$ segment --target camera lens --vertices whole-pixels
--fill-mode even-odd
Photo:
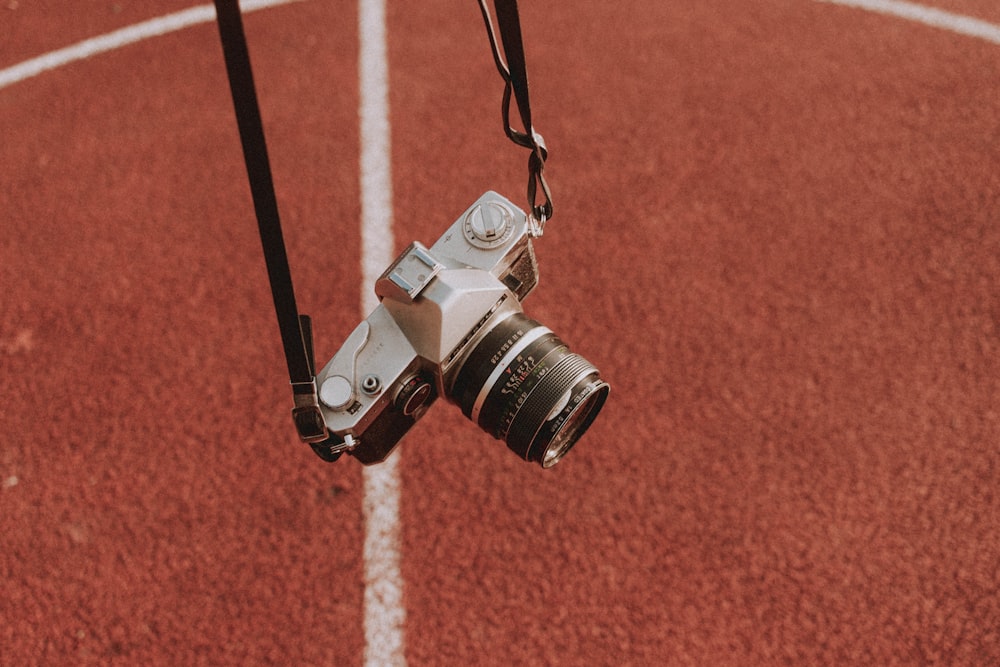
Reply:
[[[553,466],[568,452],[597,416],[611,388],[600,378],[599,371],[583,357],[573,352],[548,328],[518,312],[497,323],[478,343],[463,363],[451,391],[451,397],[460,407],[465,415],[524,459],[537,462],[545,468]]]

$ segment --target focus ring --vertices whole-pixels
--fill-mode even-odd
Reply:
[[[540,380],[513,419],[504,436],[510,446],[521,453],[525,460],[529,458],[529,449],[536,435],[564,394],[570,391],[577,383],[588,375],[597,371],[586,359],[575,353],[569,353],[548,373]]]

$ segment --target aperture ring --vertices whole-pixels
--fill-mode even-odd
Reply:
[[[498,362],[482,386],[471,409],[470,418],[474,423],[479,423],[479,417],[484,404],[494,386],[505,372],[512,372],[513,367],[519,356],[530,345],[546,335],[555,337],[554,333],[545,326],[536,326],[522,335],[517,341]]]
[[[554,371],[561,367],[563,360],[571,353],[558,337],[553,334],[539,338],[534,345],[530,346],[504,367],[504,372],[490,390],[477,423],[479,426],[499,439],[506,441],[513,422],[524,407],[538,398],[539,394],[535,394],[536,388]]]

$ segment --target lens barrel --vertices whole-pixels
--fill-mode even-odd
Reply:
[[[587,429],[602,408],[611,387],[600,378],[599,371],[583,357],[573,352],[550,330],[518,311],[494,325],[464,361],[450,393],[465,415],[487,432],[506,443],[508,447],[525,460],[534,461],[547,468],[557,463]]]

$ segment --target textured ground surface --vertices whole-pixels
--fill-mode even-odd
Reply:
[[[537,246],[543,281],[525,307],[601,368],[614,390],[603,415],[573,453],[550,472],[524,464],[443,403],[400,446],[407,657],[411,665],[1000,664],[1000,102],[1000,46],[900,20],[808,0],[710,1],[695,3],[522,3],[536,122],[550,146],[556,217]],[[362,473],[353,459],[326,466],[293,437],[289,399],[215,27],[208,23],[73,64],[0,90],[0,588],[0,664],[361,664]],[[301,308],[317,319],[317,357],[328,359],[360,318],[356,11],[352,2],[307,1],[253,14],[246,21]],[[431,241],[487,188],[523,201],[524,155],[500,136],[500,92],[475,3],[391,1],[388,10],[396,245]],[[184,7],[185,3],[19,1],[0,4],[0,68],[94,35]],[[1000,23],[993,1],[937,0],[940,7]]]

